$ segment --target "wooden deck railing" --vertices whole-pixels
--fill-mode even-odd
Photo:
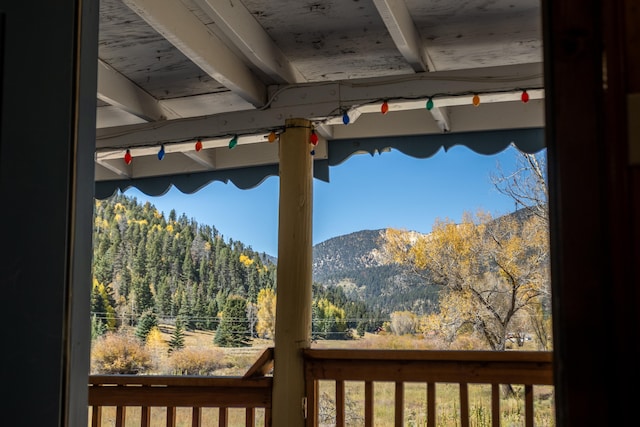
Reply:
[[[304,351],[308,402],[307,427],[320,426],[320,383],[328,380],[335,383],[334,419],[324,423],[340,427],[345,425],[347,396],[352,400],[363,394],[363,413],[359,425],[374,426],[374,383],[393,383],[394,393],[393,403],[386,400],[381,404],[393,406],[384,410],[393,410],[393,426],[403,426],[409,424],[405,418],[405,403],[404,393],[406,384],[424,384],[425,421],[413,421],[417,425],[432,427],[445,424],[436,421],[438,414],[436,410],[436,384],[459,384],[459,408],[458,421],[451,425],[470,426],[469,384],[486,384],[490,389],[490,422],[493,427],[500,426],[501,385],[521,385],[524,390],[524,424],[528,427],[534,426],[534,401],[533,386],[553,386],[552,354],[548,352],[498,352],[452,351],[358,350],[336,350],[310,349]],[[364,390],[360,393],[346,392],[345,382],[361,382]]]
[[[243,377],[156,376],[124,375],[91,375],[89,381],[89,399],[91,427],[102,427],[105,409],[111,409],[113,420],[107,423],[110,426],[122,427],[135,424],[127,410],[134,413],[141,427],[188,425],[195,427],[217,423],[218,427],[225,427],[238,424],[230,422],[230,409],[237,408],[244,409],[244,414],[240,414],[244,425],[249,426],[262,425],[266,427],[271,425],[271,403],[272,377],[266,375],[273,365],[273,349],[269,348],[259,358]],[[181,413],[181,417],[190,420],[177,422],[179,408],[189,408],[187,414]],[[203,414],[203,409],[214,408],[215,412]],[[152,414],[152,409],[163,408],[161,413],[156,412]]]
[[[401,350],[345,350],[309,349],[304,351],[307,394],[307,427],[330,425],[340,427],[347,425],[391,425],[424,425],[428,427],[447,425],[471,426],[480,425],[501,426],[502,387],[511,386],[522,391],[522,421],[518,424],[533,427],[539,399],[534,398],[534,386],[544,388],[543,397],[549,401],[553,391],[552,354],[548,352],[409,351]],[[109,426],[139,425],[145,427],[161,425],[175,426],[178,411],[181,425],[256,426],[271,426],[272,377],[266,375],[273,366],[273,349],[267,349],[244,377],[201,377],[110,375],[90,376],[89,401],[92,427],[102,426],[105,410],[109,411]],[[455,387],[457,420],[449,425],[443,417],[440,385]],[[487,414],[482,413],[482,423],[472,416],[474,392],[468,390],[476,384],[488,388],[483,396],[488,395]],[[421,416],[416,416],[416,402],[411,401],[416,395],[417,386]],[[537,425],[555,425],[552,412],[552,420]],[[392,420],[376,418],[382,412]],[[152,413],[152,409],[162,408],[161,413]],[[381,395],[378,390],[386,389],[391,391]],[[230,419],[230,410],[234,410],[234,421]],[[451,400],[450,391],[446,395],[445,400]],[[358,413],[357,420],[353,419],[353,411]]]

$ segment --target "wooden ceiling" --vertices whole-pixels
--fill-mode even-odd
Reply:
[[[321,140],[315,155],[318,160],[328,158],[329,142],[366,138],[465,133],[501,129],[542,128],[544,121],[541,13],[538,0],[314,0],[101,0],[100,9],[96,161],[96,181],[128,181],[277,164],[277,139],[269,144],[269,132],[281,133],[287,118],[310,118]],[[128,164],[123,160],[127,149],[134,159]],[[238,145],[230,150],[229,141],[237,135]],[[381,107],[386,100],[390,111],[382,116]],[[480,105],[473,106],[473,95],[479,95]],[[520,100],[525,89],[530,101]],[[158,156],[161,147],[165,154],[161,161]],[[198,139],[204,148],[195,150]],[[425,108],[430,98],[434,108]]]

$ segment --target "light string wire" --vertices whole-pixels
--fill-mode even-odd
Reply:
[[[454,93],[444,92],[427,95],[377,98],[360,104],[340,105],[324,115],[325,119],[312,121],[313,126],[298,126],[314,129],[336,118],[341,117],[351,110],[370,105],[379,104],[384,102],[403,101],[430,100],[435,101],[439,98],[447,97],[451,98],[477,95],[481,96],[540,90],[544,87],[518,87],[510,89],[478,92],[474,91],[467,91]],[[204,135],[176,140],[167,140],[136,144],[129,146],[104,146],[96,149],[96,153],[132,150],[168,146],[213,139],[238,138],[244,136],[253,136],[264,134],[266,143],[268,133],[275,132],[278,136],[293,126],[286,126],[258,128],[243,132],[229,132]],[[266,109],[281,91],[276,91],[264,107],[257,109],[261,111]],[[160,128],[168,122],[162,122],[151,128],[153,131]],[[124,132],[112,135],[108,138],[114,138],[128,134]],[[201,120],[201,117],[194,117],[192,121]],[[356,83],[349,86],[358,87]],[[282,90],[293,88],[288,86]],[[498,78],[493,81],[503,81]],[[517,79],[522,81],[522,76]],[[469,79],[459,79],[467,81]],[[305,85],[296,85],[301,87]]]

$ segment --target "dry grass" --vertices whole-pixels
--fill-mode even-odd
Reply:
[[[269,340],[254,339],[251,347],[241,348],[226,348],[215,345],[213,341],[215,336],[215,332],[207,331],[185,331],[185,348],[188,348],[203,351],[211,351],[222,355],[218,362],[219,367],[211,374],[222,376],[241,376],[246,372],[259,357],[266,348],[273,346],[273,342]],[[162,325],[160,329],[162,334],[162,338],[167,342],[171,339],[171,335],[173,331],[173,327],[168,325]]]

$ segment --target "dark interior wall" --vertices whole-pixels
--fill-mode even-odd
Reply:
[[[2,426],[37,426],[86,425],[89,336],[89,306],[93,193],[93,156],[95,140],[95,119],[98,1],[63,0],[1,1],[0,14],[4,15],[2,57],[0,153],[0,223],[2,227],[2,261],[0,265],[0,292],[3,302],[3,342],[0,361],[2,392]]]
[[[544,4],[545,52],[546,132],[549,165],[554,344],[557,426],[577,426],[632,425],[637,423],[632,393],[624,391],[637,369],[638,351],[638,240],[634,233],[640,223],[637,206],[638,182],[638,165],[630,164],[627,120],[638,120],[628,115],[627,97],[632,88],[626,85],[629,62],[639,54],[624,51],[625,32],[637,27],[637,19],[625,30],[625,2],[566,0],[561,2],[546,0]]]

